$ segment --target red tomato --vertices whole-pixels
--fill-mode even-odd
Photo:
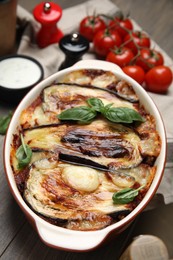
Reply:
[[[126,35],[127,35],[129,30],[132,31],[133,29],[133,25],[130,19],[128,18],[117,18],[117,16],[114,20],[110,21],[109,26],[111,28],[114,30],[116,30],[123,39]]]
[[[125,46],[131,49],[134,53],[135,54],[137,54],[138,50],[138,46],[139,48],[144,47],[145,47],[149,48],[150,46],[150,39],[147,35],[147,34],[141,31],[136,31],[132,32],[132,36],[131,34],[127,34],[125,38],[124,37],[124,42]]]
[[[147,49],[142,49],[140,52],[140,56],[137,58],[136,63],[136,64],[140,66],[146,71],[147,71],[154,67],[159,65],[163,65],[164,61],[163,57],[161,53],[155,50]]]
[[[145,74],[144,70],[139,66],[135,65],[130,65],[123,68],[124,73],[131,77],[135,80],[140,84],[142,84],[144,82]]]
[[[85,17],[80,23],[80,26],[79,30],[80,34],[87,38],[90,41],[92,41],[96,33],[100,30],[105,29],[106,26],[104,21],[98,16],[89,16]]]
[[[106,58],[107,61],[114,63],[120,66],[121,67],[123,67],[129,64],[132,59],[134,58],[134,54],[133,53],[129,48],[123,47],[122,48],[118,48],[109,52]]]
[[[169,67],[162,65],[161,65],[153,68],[148,71],[145,76],[146,88],[149,91],[159,93],[165,93],[169,87],[172,82],[173,78],[173,75],[171,70]]]
[[[122,41],[122,40],[118,33],[114,31],[112,31],[107,28],[104,30],[100,30],[95,36],[93,40],[94,47],[96,54],[97,54],[102,57],[106,57],[106,56],[110,50],[114,48],[115,46],[119,47],[121,45]]]

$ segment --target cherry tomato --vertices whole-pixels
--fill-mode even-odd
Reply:
[[[127,35],[129,30],[132,31],[133,29],[133,25],[130,19],[129,18],[125,18],[125,20],[122,16],[121,18],[116,17],[114,20],[110,21],[109,26],[111,28],[113,29],[111,30],[116,30],[123,39],[126,35]]]
[[[80,23],[80,27],[79,30],[80,34],[87,38],[90,41],[94,40],[93,39],[95,34],[100,30],[105,29],[106,26],[104,21],[98,16],[89,16],[85,17]]]
[[[148,49],[141,49],[140,54],[141,55],[137,58],[136,63],[136,65],[138,65],[142,67],[145,71],[147,71],[154,67],[159,65],[163,65],[164,61],[163,57],[161,53],[153,49],[154,50]]]
[[[144,82],[145,74],[144,70],[139,66],[135,65],[128,65],[130,66],[125,66],[123,69],[124,73],[131,77],[135,80],[140,84],[142,84]]]
[[[145,47],[149,48],[150,46],[150,39],[147,35],[147,34],[141,31],[135,31],[130,34],[127,34],[124,39],[124,45],[129,48],[135,53],[133,54],[137,54],[138,50],[138,46],[139,48],[144,47]]]
[[[121,45],[122,41],[122,40],[118,33],[114,31],[112,31],[107,28],[104,30],[100,30],[95,36],[93,40],[94,47],[95,53],[102,57],[106,57],[106,56],[110,50],[114,48],[115,46],[119,47]]]
[[[114,63],[120,66],[121,67],[123,67],[129,64],[132,59],[134,58],[134,54],[133,53],[129,48],[124,47],[120,48],[122,47],[118,48],[116,48],[116,49],[109,52],[106,58],[107,61]]]
[[[173,74],[170,68],[166,66],[162,65],[161,65],[153,68],[148,71],[145,76],[146,88],[149,91],[157,93],[165,93],[169,87],[172,82],[173,78]]]

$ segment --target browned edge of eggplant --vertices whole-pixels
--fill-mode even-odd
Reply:
[[[111,170],[106,166],[95,162],[89,159],[84,158],[76,155],[66,154],[68,153],[63,153],[60,151],[50,151],[45,149],[35,148],[37,147],[31,149],[33,150],[31,151],[36,152],[49,152],[53,155],[57,155],[57,159],[58,159],[63,162],[69,163],[75,165],[79,165],[81,166],[93,168],[98,170],[103,171],[111,172]]]
[[[60,85],[64,85],[68,86],[69,84],[69,86],[82,87],[93,89],[97,89],[108,92],[114,95],[115,95],[121,99],[124,100],[128,101],[132,103],[139,103],[139,99],[134,99],[126,97],[122,95],[117,92],[107,88],[103,88],[88,84],[83,84],[73,83],[69,82],[71,83],[63,82],[58,82],[54,84],[58,86]],[[46,87],[42,90],[41,97],[42,95],[42,100],[44,100],[44,93],[43,95],[44,89],[51,87],[50,85]]]
[[[65,124],[66,126],[67,122],[68,121],[63,121],[65,122],[51,123],[51,124],[37,125],[30,127],[25,128],[21,131],[24,132],[29,130],[40,129],[50,127],[56,127],[60,125],[64,125]]]
[[[45,220],[52,224],[57,226],[64,227],[66,228],[66,224],[67,225],[69,220],[71,220],[75,221],[75,219],[73,220],[74,219],[69,219],[57,218],[44,216],[44,215],[36,211],[32,206],[25,198],[23,195],[23,198],[25,202],[28,206],[28,207],[32,209],[34,213],[35,213],[44,220]],[[119,221],[128,215],[131,211],[131,210],[127,208],[126,210],[124,209],[125,210],[120,210],[120,211],[108,214],[105,214],[109,216],[113,219],[114,223],[115,222]]]

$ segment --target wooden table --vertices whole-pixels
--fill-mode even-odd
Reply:
[[[48,247],[41,242],[37,234],[30,225],[16,203],[11,194],[8,187],[4,172],[2,157],[4,136],[0,136],[0,149],[1,154],[0,161],[0,258],[6,260],[14,259],[18,260],[29,259],[74,259],[72,260],[88,259],[92,260],[97,259],[105,259],[114,260],[118,259],[123,249],[131,240],[135,236],[139,234],[145,233],[157,235],[165,241],[171,258],[173,256],[173,221],[172,217],[173,213],[173,204],[163,205],[154,209],[141,214],[136,221],[136,223],[127,230],[116,240],[103,247],[87,253],[74,253],[56,250]],[[155,1],[145,0],[113,0],[123,11],[125,13],[130,13],[132,18],[134,18],[144,30],[148,32],[155,41],[173,58],[173,50],[172,46],[173,38],[172,30],[173,26],[173,0],[161,0]],[[0,102],[0,115],[6,115],[10,109],[14,109],[14,106]],[[19,0],[19,4],[31,10],[39,1],[29,1]],[[64,8],[70,5],[81,3],[83,1],[77,0],[68,3],[64,0],[58,1],[57,2]],[[169,160],[171,160],[173,148],[169,147]]]

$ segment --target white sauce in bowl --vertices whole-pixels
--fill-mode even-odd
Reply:
[[[28,87],[33,85],[38,82],[42,75],[42,71],[38,64],[32,60],[29,59],[24,57],[19,57],[15,56],[17,57],[9,57],[0,61],[0,86],[1,86],[12,89],[19,89]]]

